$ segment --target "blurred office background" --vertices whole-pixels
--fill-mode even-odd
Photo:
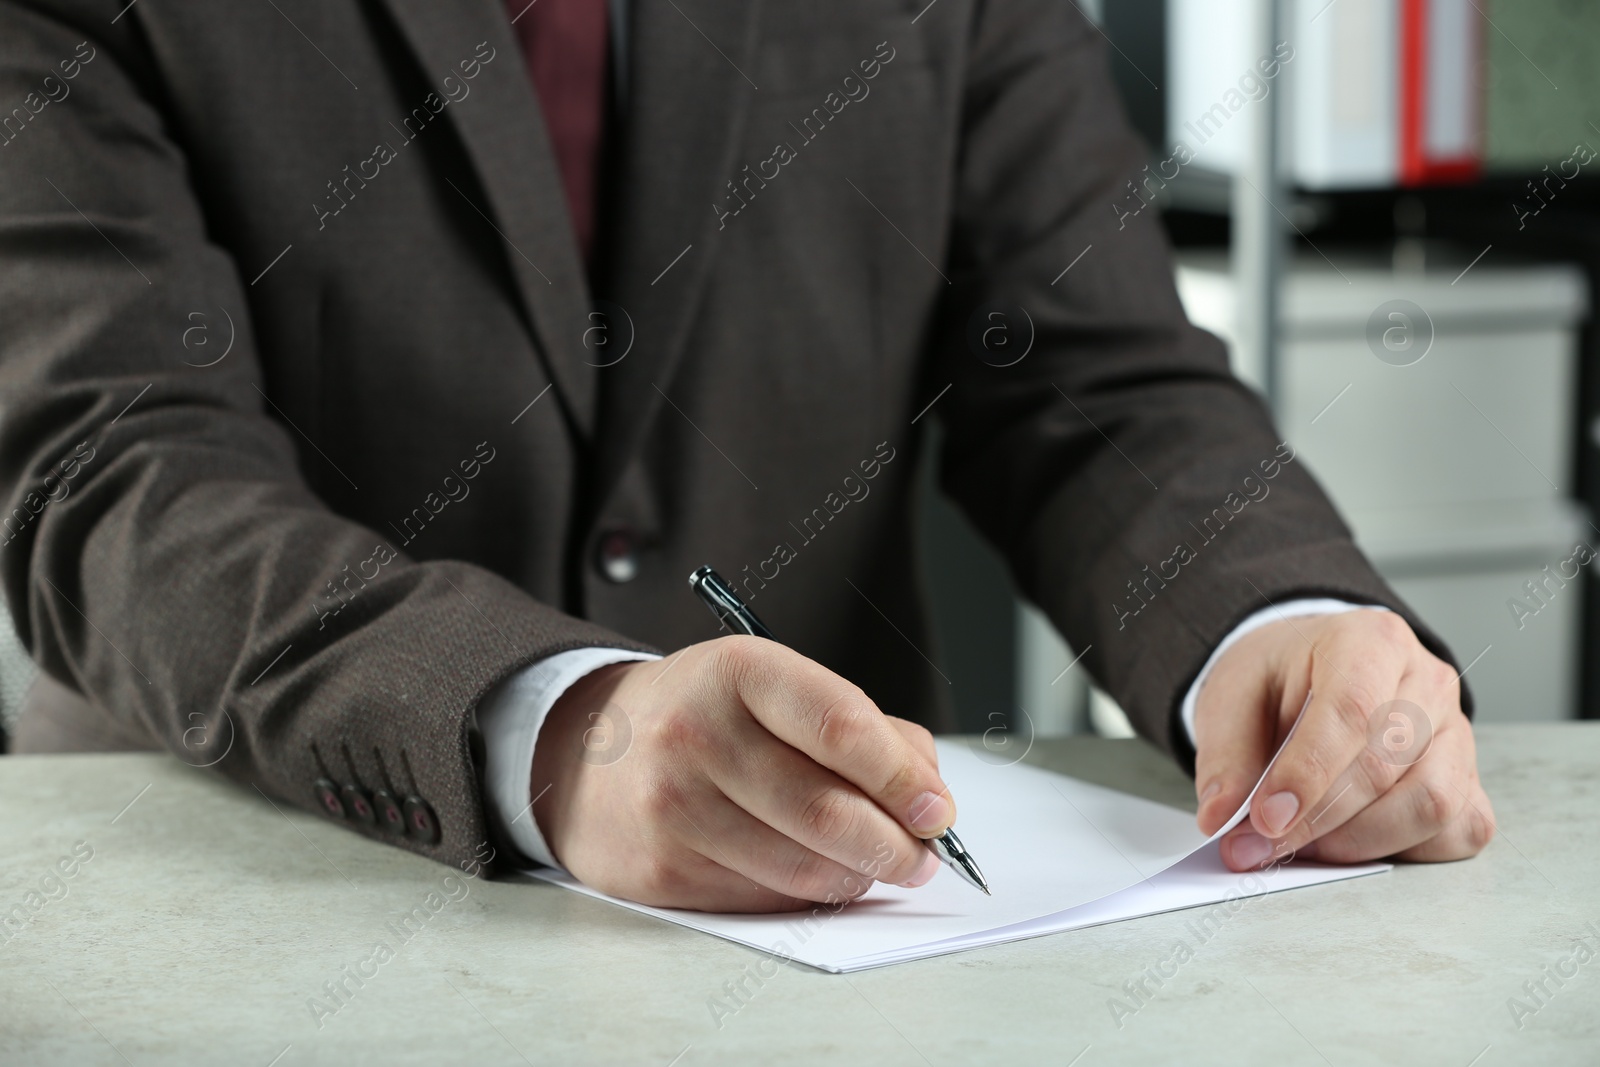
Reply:
[[[1454,648],[1476,697],[1479,721],[1534,721],[1600,716],[1600,610],[1590,566],[1573,579],[1577,545],[1600,551],[1600,354],[1591,320],[1600,255],[1600,68],[1593,61],[1600,5],[1580,0],[1078,0],[1106,36],[1125,107],[1150,149],[1152,179],[1137,191],[1160,211],[1177,250],[1177,284],[1191,318],[1229,341],[1236,371],[1267,395],[1285,435],[1330,492],[1379,570]],[[1038,613],[1013,595],[1002,564],[935,489],[930,462],[924,497],[924,560],[938,623],[940,659],[968,732],[1005,728],[1015,739],[1087,731],[1125,735],[1128,723]],[[1294,50],[1269,79],[1247,76],[1284,41]]]
[[[1140,190],[1162,214],[1178,252],[1178,284],[1192,318],[1231,341],[1238,372],[1269,396],[1285,434],[1332,493],[1380,569],[1458,652],[1485,722],[1600,717],[1600,602],[1592,593],[1592,568],[1563,585],[1545,579],[1583,544],[1600,548],[1591,517],[1600,507],[1600,353],[1590,318],[1600,266],[1600,125],[1599,5],[1592,0],[1075,0],[1109,38],[1114,71],[1130,117],[1149,146],[1153,181]],[[1126,722],[1040,615],[1017,599],[1001,562],[936,490],[930,449],[925,450],[922,556],[939,626],[934,657],[951,680],[963,727],[972,733],[1004,727],[1014,738],[1088,731],[1127,733]],[[0,724],[13,716],[34,672],[8,623],[0,622]],[[1269,79],[1244,80],[1281,41],[1295,49]],[[1508,605],[1515,598],[1536,612],[1519,620]],[[1179,141],[1195,155],[1175,168]],[[1530,598],[1528,582],[1543,583],[1543,599]]]

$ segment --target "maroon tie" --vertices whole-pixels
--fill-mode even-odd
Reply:
[[[506,7],[521,46],[559,166],[577,242],[586,263],[591,262],[594,239],[598,176],[604,131],[609,42],[607,0],[506,0]]]

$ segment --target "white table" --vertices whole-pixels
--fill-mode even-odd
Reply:
[[[1575,937],[1600,950],[1600,724],[1482,727],[1481,765],[1503,832],[1479,859],[1451,865],[1403,866],[1388,874],[1252,900],[1200,944],[1181,912],[840,977],[792,965],[763,981],[745,976],[761,954],[539,883],[462,881],[450,901],[446,868],[299,813],[282,814],[262,798],[164,756],[0,757],[0,910],[22,905],[30,920],[0,947],[0,1063],[292,1065],[310,1063],[750,1064],[1112,1064],[1119,1063],[1496,1066],[1501,1064],[1600,1064],[1600,954],[1558,986],[1543,969],[1570,958]],[[1083,738],[1036,744],[1031,760],[1055,769],[1192,809],[1188,781],[1142,742]],[[1167,958],[1182,937],[1194,955],[1117,1026],[1107,1002]],[[81,840],[93,853],[37,912],[24,903]],[[443,904],[402,943],[388,925],[437,891]],[[340,1005],[323,994],[347,964],[370,976]],[[743,978],[746,1004],[716,1024],[709,1001]],[[1522,987],[1543,978],[1551,994],[1540,1007]],[[380,939],[399,949],[390,961],[367,963]],[[318,1020],[306,1003],[313,995],[340,1009]],[[1538,1009],[1513,1022],[1511,997]]]

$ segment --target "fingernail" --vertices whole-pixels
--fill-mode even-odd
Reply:
[[[926,790],[914,800],[909,811],[909,821],[911,828],[919,832],[929,833],[944,830],[951,823],[952,811],[950,803],[944,796]]]
[[[933,852],[927,852],[922,865],[911,878],[899,884],[903,887],[910,888],[921,887],[931,880],[938,870],[940,865],[940,860]]]
[[[1222,786],[1220,780],[1215,780],[1208,785],[1201,794],[1199,798],[1199,806],[1204,807],[1205,803],[1220,792]]]
[[[1234,866],[1253,868],[1258,866],[1272,854],[1273,846],[1267,838],[1252,832],[1244,832],[1232,839],[1231,852]]]
[[[1299,809],[1299,800],[1292,792],[1284,791],[1270,795],[1263,803],[1261,809],[1262,821],[1267,830],[1274,835],[1281,834],[1294,818]]]

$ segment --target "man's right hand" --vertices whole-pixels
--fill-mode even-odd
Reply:
[[[534,818],[557,859],[583,883],[610,894],[657,906],[733,912],[782,911],[858,898],[876,881],[918,887],[932,878],[940,863],[922,842],[947,830],[955,818],[955,805],[939,775],[932,737],[924,727],[885,715],[858,687],[792,650],[762,638],[731,636],[688,647],[663,660],[612,665],[591,673],[563,693],[542,728],[533,768]]]

